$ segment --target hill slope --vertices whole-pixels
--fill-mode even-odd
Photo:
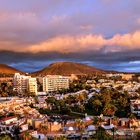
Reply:
[[[47,67],[39,71],[32,73],[34,75],[69,75],[73,74],[78,75],[86,75],[97,74],[101,74],[106,73],[105,71],[98,69],[94,67],[88,66],[83,64],[70,62],[57,62],[52,64],[51,64]]]
[[[22,73],[22,72],[16,69],[5,64],[0,64],[0,74],[11,74],[18,73]]]

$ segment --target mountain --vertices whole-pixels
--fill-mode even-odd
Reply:
[[[0,74],[11,74],[18,73],[22,73],[22,72],[16,69],[5,64],[0,64]]]
[[[78,75],[87,75],[98,74],[102,74],[107,73],[106,71],[99,69],[98,69],[94,67],[89,66],[84,64],[69,62],[58,62],[51,64],[47,67],[46,67],[39,71],[32,73],[34,75],[43,75],[41,76],[48,75],[69,75],[73,74]]]

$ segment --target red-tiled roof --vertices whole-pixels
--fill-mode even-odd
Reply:
[[[18,124],[16,123],[12,123],[8,124],[5,124],[5,126],[12,126]]]
[[[14,118],[18,118],[15,116],[11,116],[9,117],[5,117],[1,119],[0,118],[0,122],[9,120]]]

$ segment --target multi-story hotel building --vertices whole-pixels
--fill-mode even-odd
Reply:
[[[28,92],[32,93],[36,95],[37,95],[37,82],[36,78],[29,78],[28,81]]]
[[[31,76],[20,75],[19,73],[15,73],[13,80],[14,86],[14,90],[18,92],[19,93],[24,93],[28,92],[36,94],[37,92],[37,83],[36,78],[32,78]]]
[[[43,91],[47,92],[51,92],[63,89],[68,89],[69,87],[69,77],[65,76],[55,75],[49,75],[43,78]]]
[[[13,80],[14,86],[14,90],[18,92],[19,93],[23,93],[27,92],[27,79],[31,78],[29,77],[31,76],[20,75],[19,73],[15,73]]]

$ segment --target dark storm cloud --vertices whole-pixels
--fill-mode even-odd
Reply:
[[[8,52],[4,51],[0,52],[1,60],[0,58],[0,63],[5,63],[19,69],[23,71],[29,72],[36,71],[43,68],[48,65],[54,62],[61,61],[67,61],[78,62],[86,64],[97,67],[103,69],[109,70],[126,71],[139,71],[140,68],[139,68],[140,54],[139,56],[140,50],[135,51],[137,52],[116,53],[110,53],[106,54],[98,52],[89,52],[85,54],[86,53],[80,53],[62,54],[57,52],[47,53],[39,53],[35,54],[29,53],[24,53]]]

